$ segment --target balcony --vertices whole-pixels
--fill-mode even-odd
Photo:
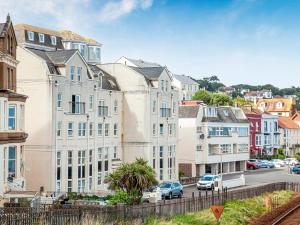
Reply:
[[[108,106],[98,106],[98,116],[101,117],[107,117],[108,115]]]
[[[83,102],[69,102],[69,113],[72,114],[85,114],[86,110],[85,112],[85,103]]]
[[[160,108],[160,117],[170,117],[171,115],[171,109],[169,108]]]
[[[0,142],[1,144],[8,143],[18,143],[25,142],[28,136],[28,134],[24,132],[20,131],[11,131],[7,132],[7,131],[5,132],[0,132]]]

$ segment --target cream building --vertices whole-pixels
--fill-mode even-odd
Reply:
[[[193,95],[199,90],[199,85],[195,80],[188,76],[184,75],[173,75],[173,85],[178,89],[179,93],[179,97],[180,101],[191,100],[192,100]]]
[[[290,118],[284,117],[279,117],[278,120],[279,124],[280,138],[280,142],[281,148],[283,148],[288,156],[294,156],[295,154],[300,152],[300,128],[298,124]]]
[[[47,191],[78,192],[102,192],[108,188],[104,181],[105,176],[120,164],[123,157],[122,144],[122,135],[123,95],[114,77],[92,65],[88,65],[78,50],[50,50],[47,46],[43,49],[46,40],[51,40],[52,34],[47,31],[44,35],[44,42],[39,38],[34,45],[39,45],[39,48],[27,47],[25,42],[17,50],[19,63],[18,80],[21,90],[29,96],[25,120],[31,122],[27,124],[30,138],[28,138],[24,147],[24,153],[27,160],[25,166],[25,173],[27,181],[27,190],[38,190],[42,185]],[[29,30],[23,30],[27,36],[29,32],[33,32],[33,37],[40,38],[42,30],[36,35],[37,31]]]
[[[249,123],[241,108],[229,107],[219,107],[199,105],[188,105],[179,107],[179,137],[178,154],[179,170],[185,174],[185,176],[200,176],[206,173],[218,174],[222,170],[223,173],[228,173],[246,170],[246,162],[249,158]]]
[[[135,60],[135,62],[140,62],[143,64],[138,66],[123,56],[117,63],[99,65],[100,68],[116,77],[121,89],[124,93],[124,101],[123,105],[124,109],[124,134],[123,139],[124,153],[124,161],[129,162],[135,160],[138,156],[148,160],[149,164],[153,166],[160,181],[170,180],[174,180],[178,178],[177,163],[177,137],[178,115],[178,93],[172,85],[172,78],[167,68],[151,63],[140,60]]]

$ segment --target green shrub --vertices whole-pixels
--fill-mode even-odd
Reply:
[[[109,196],[109,198],[107,198],[110,205],[115,205],[119,203],[130,204],[132,204],[134,200],[133,197],[126,192],[122,191],[118,191],[113,195]]]

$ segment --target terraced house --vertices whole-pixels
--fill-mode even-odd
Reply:
[[[156,172],[157,178],[161,181],[170,180],[174,180],[178,178],[177,163],[177,137],[178,115],[178,93],[172,85],[172,78],[170,73],[167,68],[154,63],[147,62],[142,60],[134,60],[123,57],[116,63],[99,65],[100,68],[116,77],[121,89],[124,93],[124,135],[123,139],[124,153],[124,161],[129,162],[135,160],[136,157],[141,157],[147,160]]]
[[[227,173],[246,170],[246,162],[249,158],[249,123],[244,113],[240,108],[230,107],[221,107],[200,105],[194,104],[196,105],[183,105],[179,107],[179,139],[178,152],[179,170],[186,176],[201,176],[206,173],[219,174],[220,172]]]
[[[35,121],[27,125],[30,136],[25,144],[24,153],[28,160],[26,164],[26,177],[28,181],[27,190],[38,190],[42,186],[48,191],[68,191],[98,193],[107,189],[104,179],[107,174],[120,164],[123,157],[121,140],[122,134],[122,95],[118,83],[111,75],[88,63],[78,49],[65,49],[59,32],[27,25],[18,26],[20,45],[17,50],[20,69],[18,73],[18,80],[22,89],[29,97],[28,103],[30,107],[26,112],[26,121]]]
[[[0,196],[9,191],[21,191],[25,189],[26,182],[24,178],[24,146],[27,136],[24,125],[25,125],[24,120],[25,104],[27,96],[17,93],[18,88],[16,84],[17,67],[18,63],[16,55],[17,42],[12,22],[8,14],[6,22],[0,24],[0,116],[0,185]]]

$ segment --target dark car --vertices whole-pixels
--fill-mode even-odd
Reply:
[[[252,170],[259,169],[258,162],[259,161],[255,159],[251,159],[247,161],[247,169],[248,169]]]

